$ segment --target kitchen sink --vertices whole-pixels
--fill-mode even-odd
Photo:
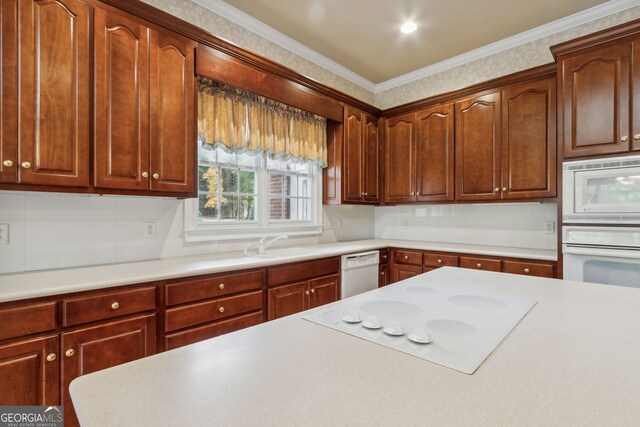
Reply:
[[[273,258],[286,257],[299,256],[321,254],[329,251],[326,249],[300,248],[302,247],[289,247],[291,248],[269,249],[263,254],[249,253],[251,254],[247,254],[252,257],[267,258]]]

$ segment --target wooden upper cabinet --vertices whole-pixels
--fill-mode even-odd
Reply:
[[[1,8],[2,32],[2,129],[0,152],[0,182],[60,186],[87,187],[89,182],[89,6],[84,1],[76,0],[37,1],[33,0],[3,0]]]
[[[417,151],[417,169],[416,200],[421,201],[450,201],[454,199],[454,111],[453,104],[444,104],[446,105],[432,107],[418,112],[416,118],[417,135],[416,139]]]
[[[562,90],[561,99],[563,121],[560,127],[563,137],[564,157],[568,158],[624,152],[630,149],[629,120],[629,106],[631,43],[625,43],[618,45],[610,46],[573,55],[559,58],[559,70],[560,86]]]
[[[632,98],[633,112],[631,128],[631,135],[633,135],[632,150],[640,150],[640,40],[637,40],[632,43],[632,56],[633,60],[632,77]]]
[[[500,193],[500,105],[501,95],[499,91],[489,94],[457,102],[455,106],[456,120],[455,130],[456,144],[456,200],[481,200],[500,199]]]
[[[415,115],[414,113],[388,119],[385,124],[384,153],[384,180],[385,184],[384,199],[387,203],[415,201],[416,153],[415,130]]]
[[[149,41],[149,28],[134,17],[96,7],[94,29],[95,91],[95,136],[94,141],[95,163],[95,186],[105,188],[142,190],[149,187]]]
[[[377,118],[364,114],[364,133],[363,145],[365,164],[365,169],[363,179],[364,200],[376,203],[380,201],[380,175],[379,177],[380,165],[379,160],[380,160],[379,121]]]
[[[364,197],[364,192],[362,183],[365,169],[363,151],[363,116],[361,112],[347,106],[345,107],[344,130],[344,201],[359,201]]]
[[[522,198],[552,197],[556,195],[556,167],[555,110],[555,78],[549,78],[544,80],[516,85],[505,89],[502,94],[502,195],[503,199]]]
[[[196,43],[188,39],[166,32],[151,30],[150,37],[150,156],[151,189],[167,191],[189,192],[194,190],[195,160],[195,149],[196,143],[194,102],[195,88],[194,54]]]

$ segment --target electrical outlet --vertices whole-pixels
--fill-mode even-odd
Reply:
[[[553,221],[545,221],[545,234],[555,234],[555,222]]]
[[[403,219],[402,222],[402,226],[404,227],[408,227],[409,225],[409,220],[407,219]]]
[[[154,222],[145,222],[144,227],[144,239],[152,239],[156,238],[156,223]]]
[[[4,223],[6,224],[0,224],[0,245],[8,245],[9,243],[9,224]]]

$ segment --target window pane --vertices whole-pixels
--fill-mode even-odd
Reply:
[[[218,219],[217,195],[199,195],[199,220],[208,221],[214,221]]]
[[[238,182],[238,170],[236,169],[221,168],[222,180],[222,188],[219,190],[222,192],[237,192],[238,190],[237,186]]]
[[[298,188],[297,195],[301,197],[310,197],[310,177],[306,176],[299,176],[298,179]]]
[[[302,220],[309,220],[311,219],[310,210],[310,199],[305,198],[303,199],[299,199],[299,219]]]
[[[240,193],[249,194],[256,194],[256,188],[255,183],[256,185],[255,175],[256,175],[254,171],[241,170],[239,171],[240,183]]]
[[[220,212],[222,220],[230,220],[228,219],[237,220],[238,218],[238,198],[231,196],[226,196],[226,200],[221,202]]]
[[[283,202],[281,196],[276,198],[269,198],[269,216],[270,220],[279,220],[283,219]]]
[[[283,194],[283,179],[284,175],[280,174],[269,174],[269,194],[274,195],[279,195]]]
[[[219,192],[219,180],[218,171],[217,167],[199,166],[199,190],[202,192]]]
[[[255,204],[256,198],[252,196],[242,197],[241,196],[239,204],[239,219],[247,221],[255,221]]]
[[[297,183],[296,176],[285,175],[284,178],[284,183],[283,187],[285,196],[286,195],[295,196],[297,195]]]
[[[291,220],[298,220],[298,212],[297,199],[293,198],[285,198],[283,204],[284,202],[283,212],[284,210],[284,219]]]

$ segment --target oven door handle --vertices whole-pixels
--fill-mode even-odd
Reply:
[[[604,257],[611,258],[623,258],[640,259],[640,250],[623,247],[619,247],[609,246],[605,247],[599,246],[586,245],[564,244],[564,253],[569,254]]]

